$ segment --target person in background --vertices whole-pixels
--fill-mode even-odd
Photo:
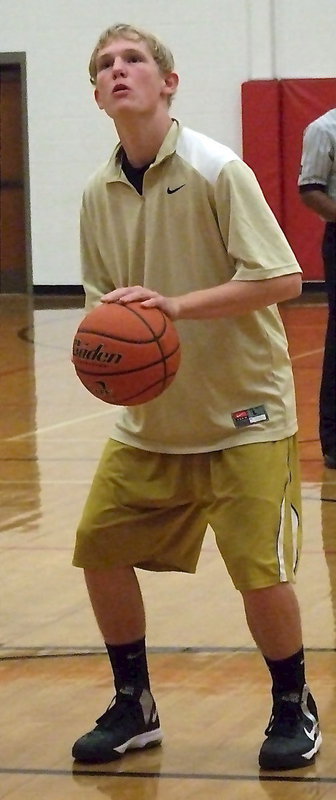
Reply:
[[[73,564],[83,569],[91,604],[106,647],[114,678],[115,697],[94,728],[74,742],[72,756],[83,763],[113,761],[128,750],[160,744],[162,731],[148,671],[144,604],[136,570],[195,572],[207,525],[212,526],[218,547],[233,582],[242,597],[249,629],[266,662],[272,681],[272,713],[258,759],[261,769],[288,769],[311,765],[321,744],[317,707],[306,682],[299,606],[293,586],[298,565],[301,542],[300,488],[296,437],[297,425],[293,378],[286,337],[276,303],[301,294],[301,270],[249,167],[230,148],[186,127],[170,115],[170,106],[179,82],[171,51],[152,34],[120,23],[104,31],[92,53],[89,70],[96,103],[115,124],[119,140],[109,160],[87,181],[81,209],[81,253],[87,312],[101,301],[109,303],[140,301],[144,307],[160,307],[175,323],[181,340],[182,362],[173,383],[161,396],[143,405],[115,409],[113,428],[97,468],[77,532]],[[206,730],[197,733],[206,739]]]
[[[336,469],[336,108],[333,108],[310,123],[305,130],[303,137],[301,167],[298,184],[301,199],[304,204],[320,216],[326,222],[322,245],[322,253],[328,304],[328,315],[320,391],[319,413],[320,423],[319,427],[321,447],[325,466],[331,469]]]

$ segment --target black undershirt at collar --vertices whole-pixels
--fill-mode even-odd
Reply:
[[[122,170],[129,181],[134,187],[139,194],[142,195],[143,187],[143,183],[144,175],[147,170],[152,162],[152,161],[145,165],[141,167],[135,167],[129,162],[126,154],[124,150],[122,150],[121,158],[121,162]]]

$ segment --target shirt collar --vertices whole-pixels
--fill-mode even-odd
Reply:
[[[180,124],[175,118],[173,121],[164,139],[155,159],[148,169],[153,168],[175,152],[178,137],[180,130]],[[106,165],[104,172],[106,183],[116,182],[117,181],[128,182],[122,170],[122,146],[120,141],[119,141]]]

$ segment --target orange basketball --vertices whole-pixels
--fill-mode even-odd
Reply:
[[[88,314],[79,325],[73,341],[72,358],[77,375],[84,386],[96,397],[108,403],[119,405],[136,405],[148,402],[161,394],[172,382],[180,364],[180,344],[177,331],[173,323],[159,308],[143,308],[138,301],[127,304],[117,303],[102,303]]]

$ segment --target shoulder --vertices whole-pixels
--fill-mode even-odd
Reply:
[[[84,195],[89,195],[93,193],[103,185],[107,182],[109,170],[111,163],[111,158],[109,160],[100,165],[94,172],[90,174],[86,182],[84,189]]]
[[[327,133],[331,130],[334,130],[336,133],[336,108],[330,110],[312,121],[307,126],[305,130],[306,135],[311,135]]]
[[[240,157],[232,150],[225,145],[201,133],[195,131],[187,127],[181,127],[179,133],[176,145],[176,153],[191,166],[195,168],[201,174],[212,183],[216,181],[217,177],[225,166],[233,161],[241,161]]]
[[[107,183],[115,181],[120,177],[121,168],[120,157],[120,143],[118,143],[108,160],[102,163],[88,178],[84,190],[84,197],[89,196],[93,196],[97,193],[99,194],[104,186],[105,188]]]

